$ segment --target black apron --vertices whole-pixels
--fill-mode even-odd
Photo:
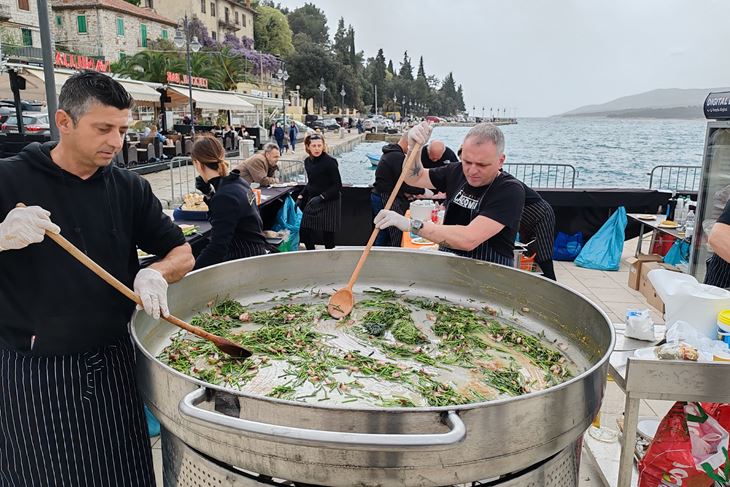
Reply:
[[[234,238],[231,242],[226,256],[225,257],[225,261],[227,261],[256,256],[261,255],[265,255],[267,252],[267,248],[265,244],[251,242],[240,240]]]
[[[314,204],[309,200],[303,210],[303,214],[301,224],[301,228],[325,232],[335,232],[339,230],[341,225],[341,197],[336,199],[328,200],[318,204]]]
[[[521,243],[527,243],[534,239],[536,240],[528,249],[536,254],[536,261],[543,262],[552,260],[554,243],[555,214],[551,206],[544,199],[525,206],[521,217],[519,230]]]
[[[512,267],[514,263],[514,256],[504,256],[493,249],[489,244],[489,240],[482,243],[474,249],[470,251],[466,251],[454,249],[440,245],[439,250],[452,253],[457,255],[474,259],[481,260]],[[480,197],[478,203],[475,208],[470,210],[471,214],[471,221],[479,215],[479,209],[484,198],[489,192],[491,188],[491,183],[489,187]],[[461,187],[447,198],[445,205],[445,220],[454,197],[462,191],[468,182],[464,182]]]
[[[715,254],[713,254],[706,262],[707,265],[704,283],[710,285],[722,288],[730,288],[730,264]]]
[[[155,485],[151,451],[141,399],[137,391],[134,370],[134,348],[128,335],[116,343],[98,351],[72,355],[50,356],[31,356],[0,348],[0,485],[21,487],[40,486],[100,486],[149,487]]]

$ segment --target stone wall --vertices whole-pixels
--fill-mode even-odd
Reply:
[[[41,48],[41,43],[37,5],[37,0],[28,0],[29,11],[20,9],[18,0],[2,0],[0,3],[0,8],[3,14],[9,13],[10,20],[0,21],[0,28],[3,32],[3,36],[2,41],[11,40],[13,44],[22,45],[22,33],[21,29],[30,29],[32,37],[32,47]],[[48,8],[48,14],[51,24],[53,24],[53,18],[49,1]]]

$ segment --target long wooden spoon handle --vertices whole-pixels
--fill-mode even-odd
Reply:
[[[421,149],[421,144],[414,144],[408,154],[408,156],[402,168],[401,173],[383,209],[389,211],[404,181],[406,174],[411,168],[416,157],[420,157]],[[375,241],[380,230],[376,227],[373,231],[359,260],[347,285],[351,291]]]
[[[74,245],[60,234],[46,232],[46,235],[102,279],[138,305],[142,306],[141,298],[132,290],[82,252]],[[193,326],[182,320],[172,315],[168,315],[167,317],[163,316],[165,320],[196,335],[209,340],[218,338],[218,337],[198,327]]]

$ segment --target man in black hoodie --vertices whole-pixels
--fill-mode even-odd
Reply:
[[[394,188],[396,183],[400,176],[405,158],[405,153],[408,149],[408,143],[407,134],[404,134],[397,144],[386,144],[382,149],[383,154],[380,159],[375,174],[375,180],[371,194],[371,205],[374,218],[383,208]],[[404,216],[409,206],[409,201],[420,195],[426,198],[432,197],[434,193],[429,189],[413,187],[403,183],[390,209]],[[386,246],[401,247],[402,232],[396,228],[391,227],[380,232],[375,242],[375,246]]]
[[[86,269],[43,233],[60,233],[141,297],[145,311],[156,318],[167,313],[167,284],[182,279],[195,262],[180,230],[165,216],[148,183],[135,174],[109,164],[121,147],[133,102],[130,95],[113,79],[101,73],[81,72],[69,78],[61,90],[55,121],[62,139],[57,143],[31,144],[15,157],[0,161],[0,375],[0,416],[4,433],[0,438],[0,454],[6,461],[0,472],[0,485],[101,485],[154,486],[151,452],[141,400],[135,386],[134,353],[127,326],[135,304]],[[140,271],[136,247],[164,258]],[[15,208],[18,203],[28,204],[28,208]]]

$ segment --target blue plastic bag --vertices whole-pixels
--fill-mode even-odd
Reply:
[[[289,194],[284,201],[282,208],[278,211],[274,225],[272,227],[273,231],[289,230],[289,239],[283,242],[278,248],[281,252],[296,251],[299,247],[299,233],[302,217],[302,212],[296,205],[292,198]]]
[[[683,262],[688,262],[690,250],[690,244],[680,239],[676,239],[670,249],[664,257],[663,262],[671,265],[675,265],[679,264]]]
[[[626,210],[622,205],[617,210],[589,241],[585,245],[579,255],[575,260],[575,264],[581,267],[599,270],[608,270],[615,271],[619,269],[624,243],[627,221]]]
[[[147,423],[149,437],[155,437],[160,435],[160,424],[159,422],[145,404],[144,406],[144,410]]]
[[[583,236],[581,232],[570,235],[562,232],[558,232],[554,244],[553,260],[558,261],[574,261],[583,247]]]

